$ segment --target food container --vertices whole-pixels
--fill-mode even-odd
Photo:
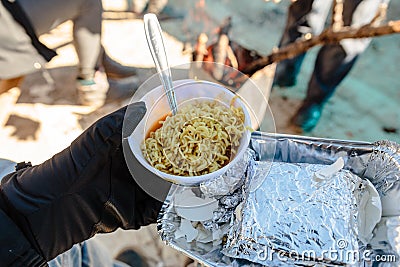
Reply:
[[[178,176],[165,173],[151,166],[144,156],[141,149],[141,145],[150,131],[154,130],[154,126],[168,114],[170,113],[170,108],[168,104],[166,95],[162,86],[158,86],[147,93],[139,100],[145,102],[147,108],[147,112],[145,116],[128,139],[131,150],[139,162],[147,169],[158,176],[173,183],[183,185],[196,185],[202,182],[210,180],[223,174],[241,157],[249,145],[251,133],[250,134],[251,121],[249,111],[250,109],[242,99],[238,97],[231,91],[221,85],[212,82],[186,79],[188,80],[179,80],[174,82],[174,88],[178,109],[183,105],[189,104],[194,102],[210,100],[217,101],[221,104],[228,107],[232,104],[236,107],[242,107],[245,117],[244,125],[245,130],[240,140],[240,145],[228,164],[221,168],[208,174],[196,176]]]
[[[363,179],[367,179],[372,182],[378,192],[382,202],[382,218],[373,231],[373,239],[365,246],[360,248],[357,254],[361,257],[350,266],[399,266],[400,244],[399,238],[400,234],[400,206],[398,205],[400,196],[400,146],[396,143],[385,141],[379,141],[374,143],[316,138],[290,135],[253,132],[249,148],[255,152],[257,162],[265,163],[264,159],[269,159],[273,158],[275,162],[290,163],[304,163],[330,165],[340,158],[344,158],[344,168]],[[254,261],[250,261],[226,256],[223,252],[224,244],[219,243],[203,244],[196,242],[189,243],[183,238],[174,238],[181,218],[174,212],[172,190],[166,200],[159,216],[158,229],[161,238],[170,246],[205,266],[263,266]],[[285,260],[273,258],[267,266],[332,266],[337,264],[330,262],[321,262],[307,261],[286,257]],[[226,224],[233,224],[232,220]],[[217,198],[221,200],[221,195]]]

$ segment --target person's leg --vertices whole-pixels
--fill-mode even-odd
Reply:
[[[298,39],[309,33],[312,34],[319,34],[322,30],[331,5],[331,1],[323,0],[298,0],[289,6],[286,24],[284,31],[279,44],[279,47],[283,47],[294,42]],[[298,74],[300,70],[305,54],[305,52],[291,59],[287,59],[282,61],[277,64],[274,80],[274,84],[281,86],[294,86],[296,83]]]
[[[84,0],[73,0],[69,1],[55,0],[38,0],[34,1],[28,0],[18,0],[22,8],[25,12],[29,18],[36,33],[39,36],[50,31],[66,21],[75,18],[80,12],[80,8]]]
[[[105,103],[106,97],[111,101],[124,99],[131,96],[133,92],[138,86],[140,80],[132,78],[136,73],[136,68],[121,65],[107,56],[101,46],[102,16],[102,0],[38,0],[34,1],[26,0],[20,0],[23,7],[28,14],[38,35],[49,31],[65,21],[69,20],[73,20],[73,41],[77,54],[79,60],[77,81],[78,97],[78,102],[85,105],[100,106]],[[108,83],[108,78],[118,79],[125,78],[122,80],[112,80],[112,86]],[[101,71],[96,71],[99,67],[103,68],[105,72]],[[42,16],[44,11],[47,16]],[[108,77],[109,72],[111,76]]]
[[[98,60],[101,49],[102,11],[102,4],[101,0],[85,0],[81,7],[81,10],[78,16],[73,19],[73,31],[74,43],[80,63],[79,64],[79,78],[86,79],[90,79],[94,77],[95,68]]]
[[[106,99],[114,101],[124,99],[131,96],[134,90],[138,88],[139,80],[136,76],[136,68],[122,65],[117,62],[108,56],[101,45],[102,19],[102,15],[103,9],[101,0],[74,0],[77,1],[83,1],[79,13],[73,20],[73,31],[74,43],[79,60],[78,82],[77,82],[79,102],[85,105],[100,106],[105,103]],[[95,70],[100,67],[100,71]]]
[[[332,95],[337,87],[347,75],[350,71],[357,59],[358,55],[362,53],[368,46],[370,39],[347,39],[340,42],[340,44],[326,45],[321,48],[318,54],[312,76],[309,82],[306,96],[300,108],[292,119],[293,123],[301,127],[306,131],[312,130],[316,125],[321,115],[323,106]],[[344,2],[344,9],[343,18],[345,26],[360,26],[370,22],[378,8],[380,0],[348,0]]]
[[[110,251],[94,238],[92,238],[79,244],[75,244],[72,248],[65,252],[59,255],[55,258],[48,262],[49,267],[90,267],[94,266],[99,267],[130,267],[131,265],[126,264],[123,262],[113,259]]]
[[[101,0],[38,0],[34,1],[26,0],[19,0],[22,7],[29,17],[37,35],[40,35],[48,32],[62,23],[68,20],[73,20],[73,41],[79,61],[78,68],[78,83],[77,81],[79,99],[82,104],[93,104],[89,102],[97,101],[96,105],[101,105],[104,101],[106,92],[108,88],[107,78],[100,77],[95,76],[96,68],[101,49],[102,4]],[[97,86],[95,79],[102,80]],[[86,94],[91,96],[87,99]]]
[[[321,115],[323,106],[326,101],[333,93],[338,84],[340,83],[349,72],[354,64],[357,57],[351,58],[353,59],[345,63],[346,54],[341,45],[337,44],[338,45],[328,45],[321,48],[316,59],[315,68],[311,78],[309,82],[306,97],[296,114],[292,119],[292,123],[300,127],[305,131],[311,131],[317,124]]]
[[[55,258],[52,260],[48,262],[49,267],[82,267],[82,257],[81,244],[75,244],[72,248],[59,255]]]
[[[73,36],[74,44],[79,60],[78,78],[77,82],[78,96],[78,103],[85,105],[100,106],[104,104],[109,86],[105,72],[96,72],[96,69],[101,50],[102,12],[103,9],[101,0],[85,0],[84,4],[81,7],[81,11],[78,16],[73,19]]]
[[[105,267],[129,267],[131,266],[140,267],[140,265],[132,265],[127,262],[113,258],[110,251],[109,252],[106,246],[105,246],[99,241],[95,238],[92,238],[82,243],[81,248],[82,256],[81,267],[90,267],[94,266]]]
[[[82,78],[93,78],[96,65],[100,51],[102,11],[102,5],[101,0],[71,0],[67,1],[61,0],[38,0],[34,1],[26,0],[19,0],[22,7],[27,14],[38,36],[48,32],[62,23],[68,20],[72,20],[74,24],[73,31],[74,43],[79,61],[79,75]]]
[[[148,265],[145,261],[142,256],[133,249],[127,249],[123,251],[122,251],[117,255],[115,259],[116,259],[115,263],[124,264],[129,266],[142,267],[148,267]]]

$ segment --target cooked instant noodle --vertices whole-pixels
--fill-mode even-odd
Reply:
[[[194,176],[207,174],[217,170],[225,166],[236,153],[239,146],[240,140],[245,129],[244,124],[244,114],[242,108],[237,108],[232,105],[227,107],[215,101],[202,101],[180,107],[175,116],[167,116],[164,121],[159,121],[161,127],[150,133],[142,145],[142,151],[145,157],[152,166],[159,170],[170,174],[182,176]]]

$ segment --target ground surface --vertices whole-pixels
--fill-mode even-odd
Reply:
[[[15,88],[0,96],[0,157],[16,161],[31,161],[35,164],[42,162],[67,146],[86,128],[99,117],[116,109],[125,103],[111,103],[97,110],[77,105],[74,84],[77,60],[71,41],[71,23],[66,23],[49,34],[41,37],[44,42],[57,49],[59,55],[46,66],[55,84],[48,83],[40,71],[28,76],[20,88]],[[319,124],[313,131],[304,135],[328,138],[367,141],[375,141],[385,139],[400,142],[400,80],[398,76],[400,57],[400,34],[375,39],[326,106]],[[233,17],[232,39],[249,49],[253,49],[264,55],[268,54],[278,42],[285,20],[285,3],[277,5],[259,0],[246,1],[232,0],[206,1],[205,7],[192,8],[198,1],[170,0],[170,5],[182,10],[188,15],[182,20],[162,20],[161,25],[165,32],[165,41],[171,67],[190,62],[190,55],[182,53],[186,44],[193,44],[198,32],[205,31],[211,33],[220,22],[229,15]],[[131,13],[125,12],[126,6],[123,0],[104,0],[105,8],[111,12],[105,12],[103,43],[110,55],[122,63],[139,67],[140,80],[144,81],[154,73],[153,62],[147,47],[142,21]],[[137,232],[117,232],[113,237],[101,236],[102,241],[116,254],[121,247],[134,246],[147,258],[151,266],[182,266],[183,258],[159,242],[154,225]],[[276,125],[276,133],[296,133],[287,122],[304,96],[306,87],[318,49],[314,48],[308,53],[300,75],[298,85],[294,88],[273,88],[269,101]],[[389,18],[395,19],[400,12],[400,2],[392,1],[389,11]]]

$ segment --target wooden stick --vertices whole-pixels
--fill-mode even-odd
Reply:
[[[371,21],[370,25],[373,26],[377,27],[378,26],[385,20],[387,15],[388,3],[384,2],[380,4],[376,14],[372,20]]]
[[[344,27],[342,30],[335,32],[330,28],[324,31],[319,36],[314,36],[307,40],[300,40],[277,49],[267,56],[252,62],[247,68],[242,71],[245,73],[253,73],[272,63],[281,61],[282,60],[294,57],[305,52],[313,47],[318,45],[333,44],[345,39],[354,38],[368,38],[375,37],[397,33],[400,33],[400,19],[395,21],[391,21],[384,25],[376,27],[374,27],[369,24],[358,28]]]

